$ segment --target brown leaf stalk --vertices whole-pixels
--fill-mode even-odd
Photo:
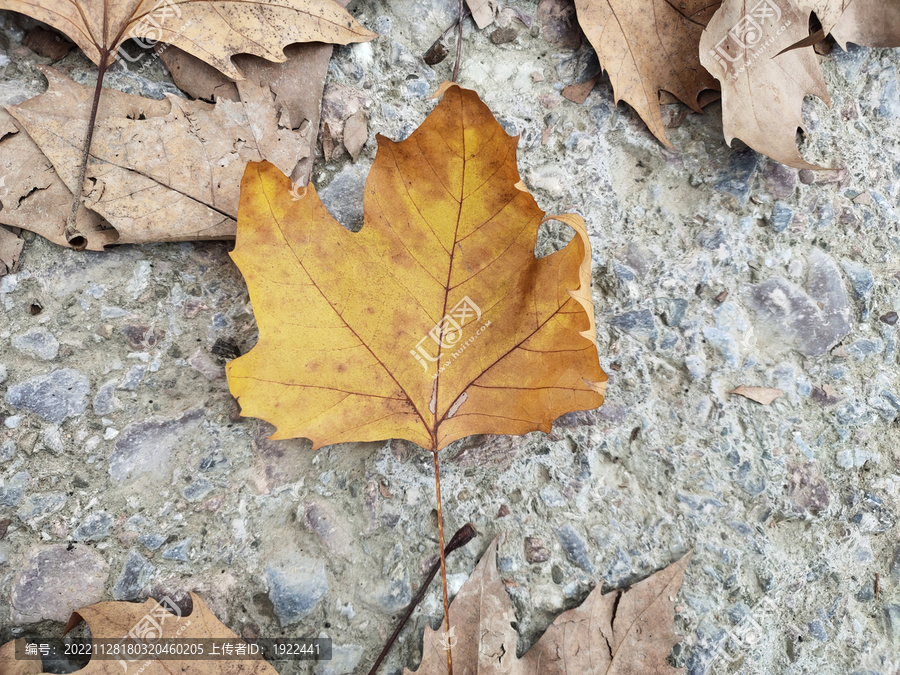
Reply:
[[[435,474],[437,512],[440,558],[440,564],[445,623],[445,628],[447,668],[448,675],[453,675],[452,660],[452,651],[450,643],[450,628],[449,605],[444,546],[443,523],[441,503],[440,481],[438,451],[433,449],[433,455]]]
[[[76,218],[82,199],[85,176],[88,163],[104,76],[107,69],[109,52],[105,46],[100,49],[101,56],[90,116],[84,141],[82,159],[74,190],[72,208],[68,218],[64,234],[67,241],[75,250],[84,250],[88,243],[87,237],[77,229]]]
[[[403,616],[385,643],[384,647],[367,675],[375,675],[402,630],[405,626],[415,609],[420,603],[441,566],[440,561],[436,561],[431,567],[416,595],[407,608]],[[465,545],[475,537],[478,533],[471,523],[467,523],[454,534],[450,541],[443,550],[444,557]]]

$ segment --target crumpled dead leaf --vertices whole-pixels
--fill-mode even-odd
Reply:
[[[687,0],[678,3],[662,0],[575,0],[579,23],[598,56],[601,65],[609,74],[616,101],[624,100],[632,106],[659,140],[670,148],[659,104],[659,91],[668,91],[696,112],[703,112],[697,96],[706,89],[719,89],[716,81],[700,62],[698,46],[702,32],[719,3],[702,0]]]
[[[92,638],[118,640],[129,636],[129,631],[139,625],[143,629],[136,634],[141,637],[181,638],[185,639],[238,638],[236,634],[222,624],[200,597],[191,592],[193,607],[190,615],[176,615],[150,597],[143,603],[117,602],[102,602],[73,612],[63,632],[67,633],[84,620],[90,628]],[[277,671],[263,659],[225,660],[181,660],[167,658],[163,660],[152,659],[140,660],[139,666],[143,675],[170,675],[174,673],[196,673],[200,675],[277,675]],[[110,675],[123,672],[121,663],[115,660],[92,659],[85,667],[72,675]],[[12,671],[15,675],[31,675],[41,672],[40,660],[21,660],[14,663],[31,665]],[[14,640],[0,647],[0,673],[6,674],[2,657],[14,654]]]
[[[0,217],[0,224],[30,230],[61,246],[69,246],[64,234],[65,215],[71,209],[72,193],[61,180],[50,162],[37,145],[6,110],[0,108]],[[86,249],[99,251],[117,239],[117,233],[106,224],[99,215],[83,207],[79,209],[76,222],[80,231],[88,241]]]
[[[344,122],[343,137],[343,141],[344,145],[354,162],[357,161],[360,151],[368,139],[368,130],[364,110],[360,109]]]
[[[334,45],[321,43],[301,43],[287,46],[284,51],[287,60],[282,63],[273,63],[251,55],[239,54],[232,58],[247,79],[261,86],[268,86],[275,96],[276,113],[282,126],[302,133],[309,143],[307,151],[290,174],[293,181],[301,186],[308,183],[315,157],[315,147],[320,121],[325,78]],[[160,52],[160,56],[172,75],[177,86],[191,96],[212,102],[222,99],[233,101],[240,101],[237,84],[203,61],[177,48],[166,46]]]
[[[108,89],[103,91],[86,178],[91,188],[86,191],[85,206],[108,221],[115,230],[98,232],[96,227],[85,230],[91,248],[99,250],[104,244],[230,238],[234,236],[240,181],[246,162],[269,159],[288,175],[310,146],[306,134],[279,126],[271,93],[249,79],[238,82],[242,102],[219,101],[215,106],[172,96],[159,102]],[[93,88],[74,83],[52,69],[42,68],[49,81],[48,91],[8,110],[50,161],[70,194],[76,182],[83,122],[80,111],[89,103]],[[18,182],[10,184],[20,193],[52,184],[53,172],[45,165],[36,177],[34,169],[26,171],[24,154],[34,159],[34,148],[20,133],[0,141],[4,160],[20,168]],[[57,242],[64,242],[64,219],[57,218],[32,224],[26,218],[8,219],[15,211],[0,210],[0,222],[33,230]]]
[[[815,95],[830,106],[830,99],[818,61],[811,46],[778,53],[808,36],[807,14],[798,9],[790,0],[763,0],[751,4],[743,0],[725,0],[710,21],[700,40],[700,61],[719,82],[722,88],[723,130],[727,144],[736,137],[755,150],[782,163],[799,168],[821,169],[802,158],[796,144],[796,128],[802,128],[802,105],[805,95]]]
[[[683,671],[669,665],[667,658],[672,646],[680,640],[673,630],[675,598],[681,585],[690,554],[624,591],[616,590],[603,594],[599,584],[580,606],[560,614],[543,635],[521,658],[516,658],[517,634],[512,625],[516,620],[511,602],[497,568],[498,538],[493,541],[450,605],[450,625],[454,672],[469,675],[598,675],[629,674],[677,675]],[[445,632],[425,627],[422,662],[416,671],[404,670],[404,675],[444,675],[446,671]]]
[[[847,49],[847,42],[852,42],[861,46],[891,48],[900,47],[900,3],[895,0],[814,0],[815,5],[842,5],[847,6],[828,30],[843,49]],[[826,24],[822,21],[824,29]]]
[[[42,663],[38,660],[28,660],[16,659],[15,655],[16,651],[16,641],[21,641],[22,645],[19,649],[25,649],[26,638],[19,638],[16,640],[11,640],[0,647],[0,674],[5,675],[40,675],[42,671]]]
[[[302,42],[321,42],[345,44],[373,39],[377,35],[364,28],[334,0],[184,0],[161,2],[157,0],[133,0],[129,2],[93,2],[86,4],[76,0],[0,0],[0,8],[21,13],[46,23],[69,36],[96,65],[105,55],[108,64],[116,58],[116,51],[123,42],[132,38],[147,38],[176,46],[202,59],[233,79],[242,77],[230,58],[235,53],[252,54],[277,63],[284,60],[283,49],[288,44]]]
[[[729,393],[741,396],[759,403],[763,405],[769,405],[776,399],[784,395],[780,389],[772,388],[740,385]]]
[[[466,3],[478,28],[483,29],[491,24],[497,16],[499,11],[498,3],[494,0],[466,0]]]
[[[599,407],[607,380],[598,363],[590,278],[590,246],[583,220],[571,214],[555,217],[576,229],[576,236],[563,250],[538,260],[533,256],[537,232],[544,215],[529,193],[520,188],[515,159],[516,140],[506,134],[474,92],[446,84],[443,99],[418,130],[400,144],[378,136],[379,150],[365,187],[365,226],[353,234],[334,221],[310,185],[302,199],[296,199],[286,178],[267,164],[249,164],[241,188],[238,239],[232,256],[247,281],[261,336],[256,347],[227,365],[229,384],[245,415],[265,419],[278,427],[272,438],[310,437],[315,447],[339,442],[403,438],[436,452],[458,438],[480,433],[521,434],[536,429],[550,430],[553,420],[566,412]]]

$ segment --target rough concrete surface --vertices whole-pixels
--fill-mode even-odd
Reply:
[[[599,71],[593,51],[547,2],[524,1],[506,4],[532,20],[530,28],[506,11],[502,36],[466,23],[460,84],[477,89],[508,132],[519,135],[519,172],[545,211],[582,213],[592,238],[599,355],[611,379],[604,407],[559,419],[550,435],[462,439],[443,453],[442,480],[447,532],[472,520],[481,535],[449,559],[451,587],[459,587],[492,537],[506,531],[499,558],[525,650],[558,613],[579,603],[596,583],[623,588],[694,550],[676,605],[675,630],[684,636],[669,658],[691,675],[789,673],[896,675],[900,666],[900,451],[897,313],[900,309],[900,109],[897,50],[838,48],[821,60],[834,105],[806,100],[801,150],[811,162],[843,167],[841,174],[798,172],[723,140],[719,103],[698,116],[677,105],[663,106],[674,151],[657,142],[630,108],[616,104],[604,77],[582,106],[561,98],[561,89]],[[0,542],[0,637],[58,635],[65,611],[81,602],[200,594],[224,624],[243,636],[330,636],[336,648],[334,662],[279,664],[280,673],[364,673],[416,589],[437,546],[431,456],[403,441],[337,445],[313,452],[306,440],[271,441],[267,424],[239,416],[221,369],[228,353],[250,349],[257,333],[245,285],[223,242],[114,247],[104,253],[74,253],[27,234],[19,271],[0,279],[0,519],[11,520]],[[363,101],[371,135],[355,165],[344,152],[316,165],[312,176],[333,214],[349,227],[361,225],[363,182],[376,151],[374,132],[405,139],[435,104],[427,98],[450,73],[454,55],[431,68],[420,57],[455,17],[456,0],[373,0],[349,5],[359,21],[382,36],[370,44],[337,48],[329,72],[328,91]],[[0,103],[17,103],[47,86],[34,64],[48,62],[20,44],[28,19],[0,12]],[[417,663],[423,626],[442,614],[436,583],[381,671],[390,674]],[[158,63],[136,75],[121,64],[107,78],[108,86],[153,96],[175,89]],[[729,392],[740,385],[776,387],[784,394],[767,407]],[[568,241],[564,225],[548,224],[537,249],[543,255]],[[75,49],[56,65],[88,82],[92,68]],[[75,567],[86,582],[71,585]]]

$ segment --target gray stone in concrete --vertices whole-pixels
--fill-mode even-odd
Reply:
[[[299,622],[312,611],[329,590],[329,586],[324,565],[321,561],[307,558],[298,558],[289,565],[276,566],[272,565],[266,567],[266,575],[269,586],[269,597],[281,625],[286,626]]]
[[[86,401],[89,391],[89,381],[87,376],[73,369],[65,368],[53,372],[48,375],[38,375],[9,388],[5,398],[6,402],[13,407],[30,411],[45,420],[59,424],[68,418],[80,415],[86,410]]]
[[[11,341],[13,348],[25,355],[36,359],[48,361],[55,359],[59,350],[59,343],[54,335],[45,329],[38,328],[13,336]]]
[[[103,599],[106,583],[109,573],[109,566],[103,558],[88,547],[76,544],[70,547],[66,545],[36,546],[28,554],[14,580],[10,598],[10,619],[16,623],[30,623],[46,620],[66,622],[74,610],[97,603]]]

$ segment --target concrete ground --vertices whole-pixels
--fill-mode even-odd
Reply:
[[[481,535],[449,559],[452,586],[458,588],[494,535],[505,531],[499,565],[517,612],[521,651],[529,646],[560,611],[579,604],[595,584],[624,588],[694,550],[676,605],[675,630],[684,636],[669,658],[689,674],[896,674],[900,669],[900,474],[900,383],[896,319],[900,306],[900,106],[897,50],[838,48],[821,60],[834,105],[805,101],[804,157],[845,171],[802,175],[723,138],[719,103],[682,118],[682,105],[663,106],[674,151],[660,145],[628,105],[617,105],[604,78],[580,107],[560,97],[561,88],[597,73],[597,57],[569,26],[538,21],[536,1],[509,3],[532,21],[529,28],[507,11],[508,42],[466,24],[460,85],[477,89],[509,134],[519,134],[519,171],[544,211],[582,213],[592,238],[599,355],[611,381],[603,408],[561,418],[550,435],[466,438],[444,452],[442,474],[446,531],[472,521]],[[330,636],[336,645],[334,661],[279,666],[279,672],[364,673],[418,585],[437,546],[431,455],[404,441],[336,445],[312,452],[308,440],[271,441],[267,424],[239,415],[222,373],[225,360],[255,344],[256,326],[244,283],[223,242],[113,247],[105,253],[77,253],[28,234],[19,270],[0,279],[0,515],[10,523],[0,541],[0,637],[57,635],[73,606],[104,600],[200,594],[226,626],[243,636]],[[344,154],[316,165],[312,177],[333,214],[346,226],[361,224],[363,182],[376,152],[374,133],[404,139],[435,105],[428,97],[449,74],[453,58],[430,68],[419,57],[454,19],[455,1],[373,0],[349,5],[356,18],[382,36],[370,44],[336,49],[327,83],[364,98],[371,136],[357,164]],[[0,12],[0,103],[16,103],[46,86],[32,64],[47,62],[23,49],[21,19]],[[435,584],[381,672],[416,666],[424,624],[442,614]],[[109,83],[149,94],[173,89],[159,68],[148,81],[121,71]],[[783,395],[767,406],[727,393],[740,385],[778,388]],[[540,239],[539,254],[568,241],[564,226],[550,225]],[[75,51],[66,58],[76,74],[92,67]]]

